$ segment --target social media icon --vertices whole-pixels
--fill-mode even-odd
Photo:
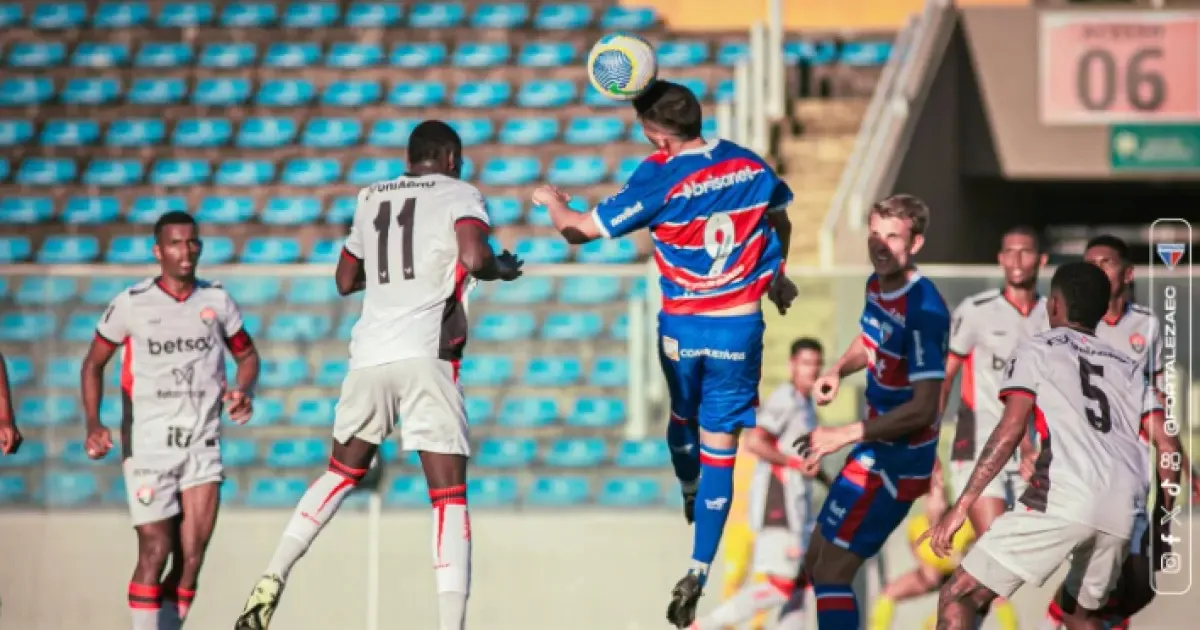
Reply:
[[[1180,572],[1182,561],[1180,554],[1171,551],[1170,553],[1166,553],[1161,556],[1161,572],[1169,574],[1175,574]]]

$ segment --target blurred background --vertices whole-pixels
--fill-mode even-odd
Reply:
[[[802,293],[788,317],[768,316],[763,393],[788,379],[787,348],[799,335],[818,337],[834,357],[856,333],[866,274],[864,219],[871,203],[896,191],[919,195],[934,209],[922,266],[950,303],[1000,283],[994,259],[1003,230],[1022,222],[1041,230],[1055,263],[1079,257],[1089,237],[1110,232],[1129,240],[1139,261],[1155,265],[1149,224],[1158,218],[1200,218],[1200,2],[1032,2],[1028,0],[635,0],[380,2],[352,1],[23,1],[0,2],[0,338],[26,443],[18,455],[0,460],[0,629],[128,628],[122,593],[135,555],[116,452],[100,463],[86,460],[78,395],[79,365],[105,303],[138,278],[154,275],[149,226],[166,210],[190,210],[202,224],[204,277],[222,281],[238,301],[264,360],[253,421],[225,432],[224,508],[190,626],[228,628],[308,480],[326,464],[332,413],[359,300],[338,298],[331,276],[359,186],[403,174],[407,134],[424,118],[441,118],[455,126],[467,146],[466,175],[487,196],[496,246],[513,249],[530,263],[520,282],[479,287],[472,295],[472,340],[461,370],[476,450],[468,493],[477,524],[472,627],[500,630],[654,628],[690,546],[664,440],[665,396],[654,353],[656,282],[647,239],[632,238],[567,247],[527,196],[542,181],[568,188],[582,210],[618,188],[649,150],[631,110],[590,88],[583,62],[591,43],[607,30],[637,31],[658,46],[660,76],[690,86],[706,105],[706,134],[742,142],[773,161],[796,193],[789,269]],[[356,493],[294,576],[276,623],[280,628],[433,627],[436,610],[428,556],[428,501],[419,468],[392,443],[385,445],[377,489]],[[1134,628],[1189,628],[1198,598],[1160,598]],[[869,599],[881,582],[913,563],[901,534],[861,586]],[[1143,264],[1136,283],[1140,302],[1168,281],[1188,293],[1185,321],[1190,322],[1190,274],[1161,267],[1152,284]],[[860,379],[820,416],[832,424],[860,418]],[[1178,386],[1191,391],[1191,328],[1180,326]],[[900,608],[896,628],[919,628],[933,604],[930,599]],[[1017,597],[1027,627],[1041,617],[1049,589]],[[118,426],[117,365],[111,365],[103,417]],[[1176,225],[1153,239],[1190,244],[1193,233]]]

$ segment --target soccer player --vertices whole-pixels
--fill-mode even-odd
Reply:
[[[1145,522],[1147,450],[1140,440],[1143,423],[1149,423],[1160,453],[1179,453],[1179,443],[1160,430],[1165,419],[1152,386],[1146,381],[1142,362],[1099,338],[1095,331],[1106,311],[1110,290],[1108,279],[1095,266],[1082,262],[1063,265],[1054,275],[1047,309],[1052,329],[1020,343],[1008,361],[1000,394],[1006,404],[1002,419],[985,446],[962,496],[930,533],[932,548],[941,555],[948,553],[951,538],[966,519],[968,509],[1004,467],[1028,429],[1031,413],[1042,444],[1033,476],[1020,501],[1027,508],[1002,515],[976,544],[942,590],[939,599],[939,628],[972,628],[982,610],[997,596],[1010,597],[1025,582],[1041,585],[1068,557],[1071,564],[1064,591],[1069,597],[1067,628],[1103,629],[1099,610],[1116,582],[1138,524]],[[1179,472],[1159,463],[1159,475],[1178,483]]]
[[[17,427],[13,411],[7,371],[7,365],[2,354],[0,354],[0,455],[11,455],[17,452],[23,440],[21,433]]]
[[[86,454],[95,460],[104,457],[113,445],[109,429],[101,424],[99,414],[104,369],[118,348],[123,348],[121,391],[123,410],[121,437],[122,464],[130,512],[138,540],[138,559],[127,592],[134,630],[156,630],[182,624],[196,595],[198,575],[216,522],[223,471],[219,446],[221,409],[240,425],[252,414],[251,392],[259,372],[259,357],[236,304],[221,284],[196,278],[196,269],[202,246],[195,220],[185,212],[167,212],[155,222],[153,253],[160,266],[160,276],[142,281],[117,295],[103,313],[81,370],[82,398],[87,430]],[[234,387],[227,387],[225,354],[233,356],[237,367]],[[165,579],[161,579],[169,555],[172,568]]]
[[[465,407],[457,370],[467,341],[466,294],[472,279],[509,281],[520,277],[522,262],[507,252],[495,256],[488,241],[490,226],[483,198],[475,187],[459,179],[463,156],[460,136],[443,121],[425,120],[412,131],[407,148],[409,172],[400,177],[361,189],[351,228],[334,276],[341,295],[364,291],[362,316],[351,333],[350,364],[335,411],[332,451],[328,469],[313,483],[301,499],[264,574],[251,593],[235,626],[237,630],[265,630],[269,625],[290,572],[371,465],[380,443],[394,431],[399,417],[403,449],[418,451],[433,507],[433,551],[441,630],[463,630],[470,585],[471,538],[466,493],[466,465],[470,454]]]
[[[839,427],[819,427],[798,444],[810,459],[818,459],[854,444],[839,476],[831,486],[805,557],[805,569],[816,594],[819,625],[823,630],[860,628],[860,612],[851,584],[863,561],[877,554],[892,531],[904,520],[913,502],[928,492],[937,455],[937,416],[950,324],[949,311],[933,283],[916,270],[913,259],[923,246],[930,219],[928,206],[910,195],[894,195],[874,205],[870,211],[868,249],[875,271],[866,283],[866,303],[860,319],[861,332],[837,362],[814,386],[814,400],[823,406],[836,397],[842,377],[867,369],[867,419]]]
[[[797,588],[804,589],[796,580],[812,525],[811,504],[812,476],[828,483],[819,467],[795,455],[790,445],[794,440],[811,432],[816,426],[815,412],[810,395],[812,387],[823,366],[823,350],[819,341],[811,338],[800,338],[791,345],[791,381],[780,385],[758,412],[756,428],[746,434],[746,448],[759,459],[750,493],[750,513],[754,535],[752,573],[765,575],[765,581],[745,587],[719,606],[707,617],[692,626],[697,630],[709,630],[738,625],[763,611],[768,611],[787,603]]]
[[[619,238],[642,228],[651,230],[664,301],[658,324],[660,360],[669,389],[671,416],[666,434],[685,499],[685,516],[695,521],[692,567],[674,588],[667,619],[681,629],[692,623],[730,508],[739,431],[755,426],[764,326],[760,303],[765,294],[784,312],[796,295],[796,288],[783,274],[791,230],[785,211],[793,196],[789,188],[758,155],[731,142],[701,138],[702,109],[694,94],[682,85],[659,81],[633,102],[647,138],[658,150],[641,163],[622,190],[601,202],[592,213],[577,213],[566,207],[570,197],[550,185],[538,188],[532,196],[533,203],[547,206],[554,225],[569,243],[580,244],[599,238]]]

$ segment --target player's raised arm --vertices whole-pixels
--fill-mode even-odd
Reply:
[[[0,455],[9,455],[16,452],[22,441],[22,437],[16,425],[13,411],[6,365],[3,355],[0,353]]]
[[[601,201],[592,212],[577,212],[567,207],[571,197],[554,186],[546,185],[534,190],[532,198],[534,204],[546,206],[554,226],[569,244],[581,244],[600,238],[617,238],[648,226],[665,201],[667,192],[662,178],[658,176],[658,164],[652,159],[647,159],[640,164],[624,187],[617,193]]]
[[[103,372],[118,347],[124,343],[128,334],[128,292],[122,292],[109,305],[97,326],[96,332],[81,367],[81,395],[87,435],[85,446],[88,456],[97,459],[103,457],[112,446],[111,436],[100,420],[99,411],[103,394]]]

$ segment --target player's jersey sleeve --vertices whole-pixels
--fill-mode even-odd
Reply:
[[[245,328],[243,318],[239,308],[231,296],[225,291],[223,305],[220,320],[225,341],[230,353],[236,356],[240,355],[251,348],[253,344],[248,332]]]
[[[1151,322],[1152,339],[1151,342],[1149,361],[1145,362],[1146,374],[1150,383],[1156,387],[1162,388],[1163,384],[1160,382],[1164,374],[1164,370],[1162,362],[1162,353],[1163,349],[1162,330],[1161,325],[1158,319],[1152,317]]]
[[[652,219],[665,204],[670,182],[663,180],[660,165],[650,160],[645,160],[636,169],[625,186],[617,193],[601,201],[593,211],[593,216],[602,234],[608,238],[617,238],[649,226]]]
[[[969,297],[957,307],[952,315],[948,348],[949,352],[961,357],[968,356],[975,344],[974,323],[969,315],[972,308],[972,302]]]
[[[784,386],[775,390],[767,400],[765,405],[759,410],[756,421],[756,426],[772,436],[778,437],[785,429],[788,415],[791,410],[791,400]]]
[[[448,200],[453,219],[456,225],[463,221],[473,221],[481,224],[486,228],[490,228],[490,223],[486,208],[485,200],[479,190],[470,184],[462,184],[453,190]]]
[[[1004,373],[998,396],[1003,399],[1011,395],[1024,395],[1036,398],[1043,379],[1043,372],[1041,364],[1041,359],[1036,340],[1025,340],[1020,343],[1009,358]]]
[[[924,300],[920,309],[910,313],[905,325],[907,362],[909,382],[945,379],[945,361],[950,325],[949,316],[944,306],[940,305],[940,296]]]
[[[793,201],[794,196],[792,191],[786,182],[778,180],[768,202],[767,212],[773,212],[786,211]]]
[[[96,336],[100,339],[114,346],[122,344],[129,335],[129,326],[131,306],[129,291],[121,291],[110,303],[102,315],[97,325]]]
[[[351,223],[350,230],[344,245],[344,252],[359,260],[363,260],[365,252],[361,231],[359,224],[359,218],[362,214],[366,203],[370,195],[368,188],[363,188],[358,195],[357,204],[354,216]]]

